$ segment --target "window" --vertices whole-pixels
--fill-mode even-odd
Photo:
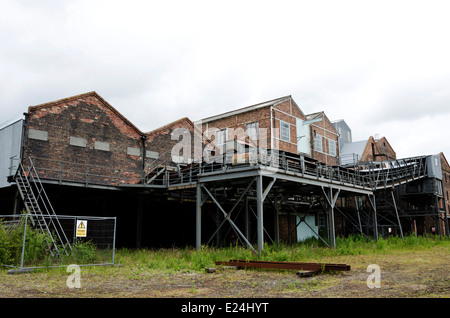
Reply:
[[[347,133],[348,142],[351,142],[351,136],[349,130]]]
[[[315,134],[314,139],[314,149],[317,151],[321,152],[323,151],[322,144],[322,136],[318,134]]]
[[[329,151],[329,155],[334,156],[336,156],[336,141],[334,140],[329,139],[328,141]]]
[[[226,141],[227,133],[226,135],[227,129],[223,129],[216,132],[216,146],[221,147],[226,143]]]
[[[284,141],[290,141],[290,127],[289,123],[282,121],[280,121],[280,139]]]
[[[255,122],[253,122],[246,125],[246,130],[247,136],[249,136],[253,141],[257,141],[259,138],[259,122],[257,121]]]

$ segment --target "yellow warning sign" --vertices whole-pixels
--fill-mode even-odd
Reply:
[[[76,237],[86,237],[87,235],[87,220],[77,220]]]

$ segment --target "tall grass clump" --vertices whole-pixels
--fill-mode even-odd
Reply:
[[[16,266],[20,265],[22,254],[23,240],[25,228],[25,219],[23,216],[20,222],[8,230],[2,220],[0,220],[0,264]],[[24,257],[24,264],[34,263],[44,261],[47,256],[47,242],[46,244],[47,235],[31,227],[31,223],[29,219],[26,229],[26,235]]]

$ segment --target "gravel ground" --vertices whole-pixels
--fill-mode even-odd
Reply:
[[[331,263],[345,263],[351,265],[351,270],[346,272],[323,273],[312,277],[300,278],[295,271],[222,269],[214,273],[194,272],[189,273],[160,271],[136,267],[133,263],[110,267],[82,267],[80,274],[80,288],[69,288],[67,284],[70,274],[63,269],[38,270],[30,273],[14,275],[8,274],[6,269],[0,271],[0,298],[190,298],[337,298],[450,298],[450,254],[447,248],[437,247],[430,250],[403,254],[385,254],[370,256],[364,255],[334,257],[323,261]],[[372,272],[367,272],[367,267],[371,264],[377,264],[380,269],[380,288],[368,288],[367,281]]]

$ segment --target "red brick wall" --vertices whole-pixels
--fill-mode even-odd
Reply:
[[[120,175],[123,182],[132,183],[139,182],[139,177],[134,172],[142,168],[142,146],[141,133],[131,124],[124,119],[120,114],[107,104],[97,94],[85,94],[79,96],[29,108],[28,128],[25,134],[24,157],[26,163],[27,157],[35,157],[37,166],[48,170],[41,170],[42,176],[72,181],[85,181],[85,173],[89,164],[90,181],[102,183],[117,182]],[[29,128],[48,132],[48,140],[44,141],[32,139],[28,137]],[[86,147],[81,147],[70,145],[70,136],[86,139]],[[109,151],[95,149],[95,141],[109,143]],[[140,155],[127,155],[127,147],[133,147],[139,149]],[[115,176],[116,180],[108,181],[109,176]],[[65,172],[61,175],[61,166]]]
[[[396,159],[396,154],[394,150],[389,143],[385,137],[382,137],[382,138],[376,141],[376,143],[378,150],[379,154],[381,154],[384,156],[378,156],[376,157],[378,161],[385,160],[389,160]]]
[[[288,142],[279,139],[279,134],[274,134],[274,149],[278,141],[279,150],[297,153],[296,136],[296,118],[305,119],[305,118],[299,109],[291,99],[274,106],[272,107],[272,115],[270,106],[265,107],[226,117],[205,123],[202,124],[203,133],[208,129],[216,128],[218,129],[231,128],[235,130],[239,129],[246,130],[246,124],[258,121],[260,129],[266,129],[267,133],[267,148],[271,148],[271,127],[280,130],[280,120],[284,121],[290,124],[290,141]],[[228,140],[233,140],[234,139],[229,130]],[[263,143],[263,148],[265,147]]]
[[[322,163],[329,165],[338,165],[339,146],[338,145],[338,135],[335,131],[335,128],[326,116],[322,116],[322,120],[318,122],[314,123],[310,125],[311,139],[310,137],[312,150],[312,157]],[[317,151],[314,146],[314,137],[316,133],[322,136],[322,151]],[[335,142],[335,150],[336,156],[330,155],[330,148],[329,139],[334,140]]]
[[[212,121],[206,123],[202,123],[203,134],[214,129],[221,129],[228,128],[228,133],[227,140],[233,140],[237,138],[232,134],[240,131],[245,131],[247,124],[257,121],[259,122],[259,129],[267,129],[268,147],[270,147],[270,108],[262,108],[235,115],[222,118]]]
[[[154,130],[147,134],[146,147],[147,151],[157,152],[161,156],[169,156],[172,154],[172,150],[175,146],[180,145],[177,149],[181,148],[181,144],[185,141],[184,138],[188,138],[187,141],[190,141],[190,145],[188,149],[181,149],[185,151],[191,150],[187,155],[192,160],[200,158],[202,152],[201,152],[207,142],[202,136],[200,129],[194,128],[194,124],[187,118],[183,118]],[[183,131],[187,131],[188,136],[179,135]],[[196,158],[194,151],[198,150]],[[180,152],[180,156],[184,155],[184,153]],[[182,130],[177,131],[180,127]]]
[[[281,125],[280,121],[286,122],[290,124],[290,140],[288,141],[281,140],[279,136],[275,135],[274,138],[278,137],[279,147],[280,150],[289,152],[294,153],[298,153],[297,148],[296,118],[304,120],[306,119],[300,110],[292,100],[292,99],[289,100],[274,106],[272,114],[274,128],[280,133],[280,129]]]
[[[442,174],[444,190],[444,197],[442,201],[442,206],[440,207],[444,208],[444,203],[447,214],[447,216],[450,215],[450,167],[443,153],[440,153],[441,160]],[[445,223],[441,221],[442,233],[446,233],[444,231],[445,227]],[[442,217],[444,217],[443,214]],[[450,219],[449,222],[450,224]]]

